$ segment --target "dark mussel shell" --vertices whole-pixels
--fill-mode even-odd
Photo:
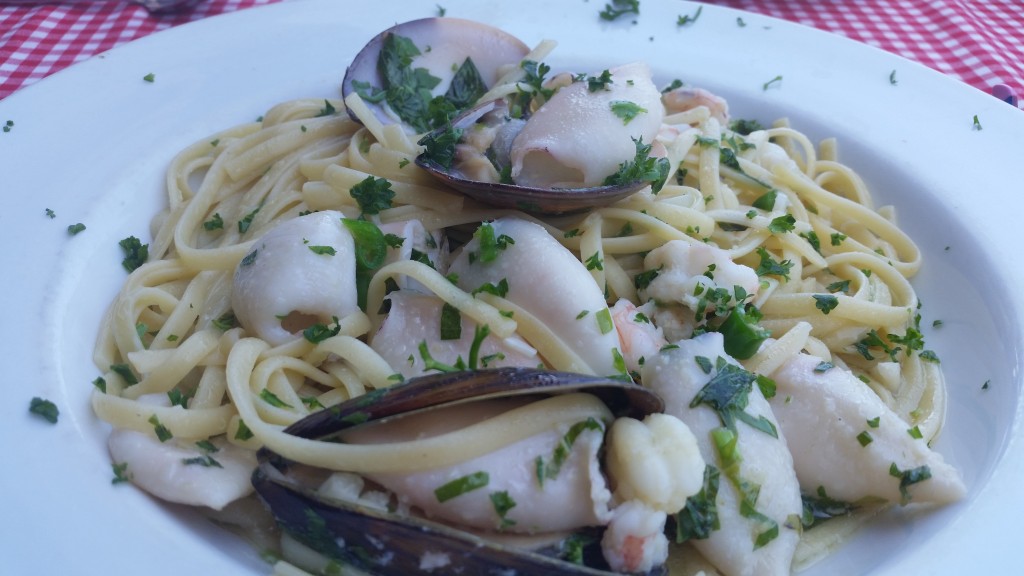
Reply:
[[[529,53],[529,47],[517,38],[504,31],[482,23],[463,19],[446,17],[433,17],[414,20],[398,24],[378,34],[363,47],[346,70],[342,85],[342,93],[344,98],[356,90],[352,82],[366,82],[375,87],[382,88],[385,82],[377,64],[387,35],[394,34],[408,38],[422,50],[430,51],[429,59],[442,59],[444,68],[461,65],[465,57],[471,57],[483,80],[489,89],[498,79],[500,66],[517,63]],[[382,103],[366,102],[381,122],[388,124],[396,122],[395,117],[385,111]],[[430,70],[441,76],[442,70]],[[354,120],[360,120],[349,111]],[[410,127],[406,127],[409,132],[415,132]]]
[[[577,212],[596,207],[605,206],[625,198],[649,186],[650,182],[639,180],[625,184],[607,185],[582,188],[544,188],[505,183],[481,182],[468,178],[452,167],[444,167],[426,154],[421,153],[415,160],[416,164],[446,185],[480,202],[496,207],[515,209],[532,214],[555,215]],[[467,130],[482,116],[494,112],[500,113],[508,105],[503,101],[498,100],[483,103],[466,111],[452,120],[451,126]],[[430,137],[438,137],[449,128],[447,126],[430,133]]]
[[[282,527],[301,543],[334,560],[380,576],[393,576],[424,573],[421,563],[428,552],[447,561],[442,573],[481,574],[549,574],[610,575],[607,569],[583,566],[555,557],[500,544],[447,525],[417,517],[399,515],[349,502],[324,497],[287,474],[294,463],[265,448],[258,453],[259,465],[252,477],[253,485]],[[555,394],[582,391],[599,397],[615,414],[639,418],[663,410],[663,402],[656,394],[635,384],[614,379],[523,368],[504,368],[428,375],[359,397],[308,416],[285,431],[304,438],[323,439],[355,425],[417,411],[497,397]],[[601,567],[604,561],[595,547],[584,551],[586,558]],[[666,574],[662,567],[650,574]]]

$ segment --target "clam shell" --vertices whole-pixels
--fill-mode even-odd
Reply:
[[[408,37],[423,53],[413,65],[417,67],[424,67],[443,80],[436,90],[444,92],[450,79],[452,65],[459,66],[467,57],[471,57],[485,84],[490,88],[498,79],[501,66],[519,63],[529,52],[529,47],[520,40],[504,31],[478,22],[457,18],[436,17],[415,20],[395,25],[374,37],[360,51],[347,69],[342,84],[343,98],[355,91],[353,81],[367,82],[372,86],[383,88],[383,78],[377,67],[379,55],[385,38],[390,34]],[[382,105],[368,103],[378,119],[385,124],[400,123],[399,119]],[[360,120],[349,111],[355,121]],[[414,132],[410,127],[406,127],[410,133]]]
[[[424,567],[436,562],[443,573],[482,574],[551,574],[607,576],[612,573],[603,569],[578,565],[555,557],[500,544],[448,525],[321,496],[288,472],[295,464],[265,448],[258,452],[259,465],[252,477],[253,485],[282,527],[303,544],[333,559],[379,576],[395,576],[431,572]],[[501,368],[488,370],[447,373],[425,376],[353,399],[309,416],[287,428],[285,432],[306,438],[327,438],[349,427],[393,416],[497,397],[555,394],[582,391],[598,396],[616,414],[640,418],[665,408],[659,396],[633,383],[607,378],[523,368]],[[584,555],[599,566],[604,564],[599,552],[592,549]],[[650,574],[666,574],[663,567]]]
[[[425,154],[419,154],[415,160],[416,164],[446,185],[478,201],[492,206],[514,209],[533,214],[554,215],[577,212],[614,203],[639,191],[650,184],[644,180],[621,185],[609,185],[580,188],[543,188],[504,183],[480,182],[464,176],[455,169],[443,166]],[[464,112],[452,120],[451,126],[466,130],[480,118],[492,112],[500,112],[507,107],[504,101],[496,100],[483,103]],[[430,133],[435,136],[448,128],[444,127]]]

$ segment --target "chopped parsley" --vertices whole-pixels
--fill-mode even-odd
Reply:
[[[604,270],[603,263],[602,259],[599,253],[594,253],[584,261],[587,270],[596,270],[600,271]]]
[[[51,401],[37,397],[33,397],[30,402],[29,408],[29,412],[38,416],[53,424],[57,423],[59,415],[59,411],[56,405]]]
[[[126,385],[130,386],[138,383],[139,382],[138,378],[131,369],[128,364],[110,364],[110,370],[121,377],[124,381]]]
[[[758,276],[775,275],[780,276],[785,280],[789,281],[789,272],[793,265],[791,261],[787,259],[780,262],[773,259],[770,253],[763,247],[759,247],[757,250],[760,260],[759,264],[755,271]]]
[[[695,23],[697,21],[701,14],[703,6],[699,6],[696,11],[693,15],[679,15],[677,19],[677,26],[683,26]]]
[[[244,420],[238,419],[238,426],[234,436],[235,440],[244,441],[251,439],[255,436],[245,423]]]
[[[148,258],[148,244],[142,244],[140,240],[132,235],[118,242],[124,255],[122,261],[122,265],[129,273],[143,265]]]
[[[112,463],[112,469],[114,476],[111,482],[113,484],[125,483],[130,481],[130,477],[127,471],[129,465],[126,463]]]
[[[829,519],[850,514],[856,507],[851,504],[834,499],[828,496],[824,487],[818,486],[816,496],[802,494],[803,511],[801,522],[805,529],[809,529]]]
[[[173,438],[173,435],[169,429],[160,422],[156,414],[153,414],[147,421],[154,427],[154,432],[161,443],[165,442]]]
[[[608,85],[609,84],[613,83],[612,77],[609,70],[605,69],[598,77],[590,76],[586,79],[588,91],[592,93],[602,90],[609,90]]]
[[[457,340],[461,338],[462,332],[462,318],[459,309],[446,302],[442,306],[440,317],[440,332],[439,336],[441,340]]]
[[[636,151],[633,161],[621,163],[617,172],[609,176],[603,181],[603,185],[624,185],[640,181],[651,183],[653,193],[657,194],[663,186],[669,174],[670,165],[667,158],[654,158],[650,156],[651,145],[644,144],[642,138],[634,140]]]
[[[293,408],[282,400],[268,389],[265,388],[260,391],[259,397],[266,403],[278,408]]]
[[[757,351],[765,340],[771,336],[771,332],[757,324],[761,318],[761,312],[752,306],[736,306],[729,314],[721,325],[714,330],[723,335],[725,351],[734,358],[742,360],[752,357]]]
[[[896,78],[896,70],[894,69],[890,72],[889,77],[889,83],[892,85],[896,85],[899,83],[898,82]]]
[[[260,209],[260,207],[257,207],[241,219],[237,224],[239,233],[242,234],[246,233],[251,226],[253,220]]]
[[[633,102],[617,100],[610,103],[611,112],[623,120],[623,124],[626,125],[641,113],[647,113],[646,109]]]
[[[815,301],[815,307],[824,314],[827,315],[838,306],[839,302],[838,297],[831,295],[824,295],[816,294],[812,296]]]
[[[492,262],[497,259],[499,252],[507,249],[509,245],[515,244],[514,239],[508,235],[502,234],[496,236],[492,225],[488,222],[483,222],[474,233],[474,237],[478,240],[479,251],[470,254],[470,262],[479,261],[485,263]]]
[[[480,293],[485,293],[494,295],[503,298],[508,293],[509,285],[506,278],[502,278],[497,284],[489,283],[485,283],[471,292],[472,296]]]
[[[378,214],[383,210],[391,208],[395,193],[391,188],[391,184],[386,178],[378,178],[370,175],[350,189],[351,198],[355,199],[364,214]]]
[[[144,81],[149,83],[153,83],[155,80],[155,74],[153,73],[147,73],[143,78]]]
[[[905,505],[910,502],[911,498],[909,491],[909,487],[915,484],[922,482],[931,478],[931,473],[930,468],[926,465],[911,469],[905,470],[900,470],[896,464],[892,463],[889,471],[890,475],[900,480],[899,488],[901,495],[901,505]]]
[[[309,245],[308,247],[314,254],[332,256],[336,255],[336,249],[330,246],[314,245]]]
[[[332,317],[334,324],[333,328],[323,323],[317,323],[303,330],[303,337],[308,341],[314,344],[317,344],[340,333],[340,324],[337,316]]]
[[[7,120],[4,125],[2,129],[4,133],[8,133],[12,130],[14,125],[14,121],[12,120]]]
[[[611,2],[606,4],[603,10],[599,12],[600,18],[604,20],[613,21],[626,14],[635,14],[639,15],[639,0],[611,0]]]
[[[783,78],[781,75],[777,75],[777,76],[766,82],[762,86],[763,90],[766,91],[774,85],[780,84]]]
[[[205,467],[212,467],[223,468],[223,466],[209,454],[196,457],[182,459],[182,463],[186,465],[199,465]]]
[[[977,115],[974,115],[973,118],[972,129],[975,130],[979,131],[983,129],[981,124]]]
[[[856,438],[862,447],[866,447],[868,445],[873,442],[873,438],[868,431],[862,431]]]
[[[719,414],[724,426],[730,430],[736,430],[736,420],[739,420],[773,437],[778,438],[777,431],[773,423],[763,416],[755,417],[745,411],[754,382],[758,380],[758,376],[719,357],[716,361],[715,367],[717,371],[710,381],[701,389],[689,404],[692,409],[704,403]]]
[[[768,229],[771,233],[778,234],[789,232],[795,229],[795,217],[790,214],[786,214],[775,218],[769,224]]]
[[[453,480],[437,488],[434,492],[438,502],[443,503],[471,491],[487,486],[489,482],[489,476],[487,472],[483,471],[479,471]]]
[[[218,229],[224,229],[224,224],[223,219],[219,213],[214,213],[210,220],[205,221],[203,224],[204,230],[210,231]]]
[[[589,417],[585,420],[577,422],[570,427],[553,451],[550,459],[546,462],[540,455],[535,458],[535,471],[538,484],[542,487],[545,480],[556,478],[569,455],[576,440],[580,434],[587,430],[603,431],[604,427],[600,422],[592,417]]]
[[[492,492],[489,497],[496,513],[499,517],[501,521],[500,528],[504,528],[515,524],[514,520],[507,518],[508,512],[517,505],[514,499],[509,495],[507,491],[500,491],[496,492]]]
[[[706,465],[704,472],[702,488],[694,495],[687,498],[685,505],[679,512],[674,515],[676,526],[675,542],[682,543],[691,539],[707,539],[713,531],[721,528],[716,503],[720,482],[720,470],[712,465]]]
[[[45,209],[45,214],[48,218],[52,219],[56,218],[56,214],[52,209],[48,208]]]
[[[86,226],[81,223],[76,223],[67,227],[68,234],[72,236],[76,235],[85,230]]]
[[[596,313],[595,316],[599,329],[603,335],[610,333],[614,330],[614,325],[610,311],[607,307],[606,307]]]
[[[324,106],[318,113],[315,117],[322,117],[335,115],[337,111],[333,105],[329,101],[325,99],[324,102]]]

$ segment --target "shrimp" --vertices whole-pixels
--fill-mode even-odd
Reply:
[[[645,358],[652,356],[668,343],[664,337],[661,328],[652,323],[651,318],[654,307],[652,302],[639,307],[626,299],[620,299],[610,309],[613,323],[619,336],[622,355],[628,372],[638,372]]]
[[[612,517],[601,540],[602,554],[609,565],[615,572],[644,573],[664,563],[668,556],[668,541],[664,534],[664,530],[667,517],[666,513],[649,507],[639,500],[630,500],[612,509]]]

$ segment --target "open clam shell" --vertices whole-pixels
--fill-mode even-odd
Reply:
[[[347,98],[362,83],[378,89],[387,89],[385,76],[382,72],[381,53],[389,36],[394,35],[409,39],[421,52],[411,60],[410,69],[422,68],[440,81],[432,91],[435,96],[446,93],[458,68],[467,58],[471,58],[486,88],[492,87],[500,77],[504,67],[518,64],[529,51],[529,47],[515,37],[501,30],[478,22],[455,18],[436,17],[415,20],[399,24],[382,32],[369,41],[357,55],[346,71],[342,86],[343,96]],[[377,102],[367,102],[377,118],[384,124],[403,122],[384,100]],[[407,131],[416,132],[412,127],[406,125]],[[360,121],[354,114],[353,119]]]
[[[648,181],[639,180],[623,184],[607,185],[576,188],[547,188],[528,186],[511,183],[483,182],[463,173],[455,165],[445,166],[429,153],[421,153],[415,160],[416,164],[446,185],[480,202],[497,207],[515,209],[534,214],[558,215],[608,205],[627,197],[650,185]],[[465,133],[473,129],[474,125],[484,117],[505,117],[509,109],[503,99],[486,102],[466,111],[451,121],[451,126],[440,128],[429,134],[428,138],[442,138],[444,132],[452,128],[460,129]]]
[[[386,511],[323,496],[301,481],[302,473],[291,474],[293,466],[298,472],[302,467],[265,448],[258,453],[259,465],[252,479],[255,488],[284,529],[302,543],[336,561],[382,576],[424,573],[425,559],[443,564],[444,573],[483,574],[563,574],[608,575],[598,550],[584,550],[585,558],[595,560],[597,568],[582,566],[554,557],[495,542],[438,522]],[[639,418],[664,409],[659,396],[632,383],[605,378],[519,368],[500,369],[430,375],[356,398],[312,415],[288,427],[287,432],[306,438],[326,439],[346,428],[385,418],[462,403],[500,397],[558,394],[583,391],[598,397],[616,414]]]

